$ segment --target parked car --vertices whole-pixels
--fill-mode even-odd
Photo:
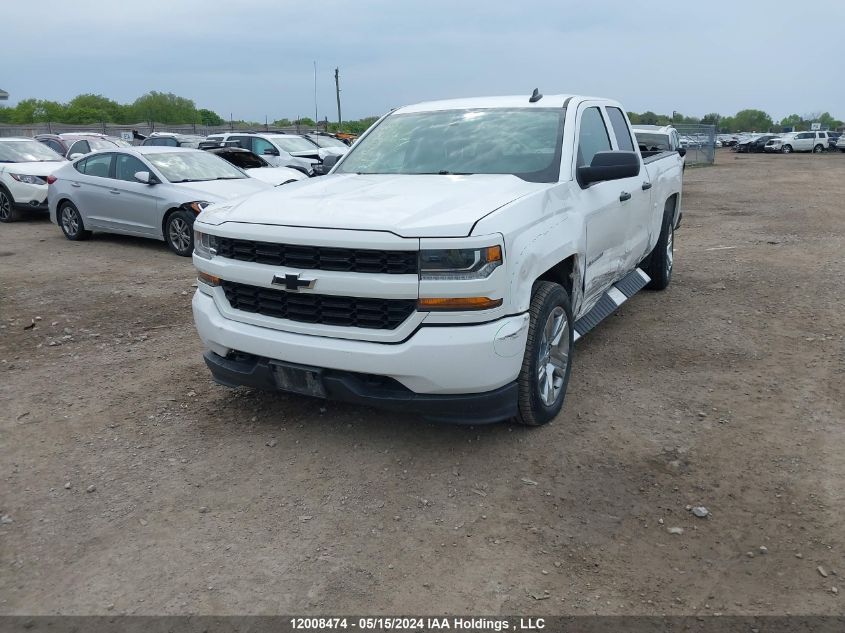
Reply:
[[[194,322],[206,347],[205,360],[215,380],[224,385],[283,390],[425,414],[434,419],[465,422],[490,422],[511,418],[528,425],[546,424],[560,412],[569,379],[574,342],[641,288],[665,289],[672,277],[674,233],[681,211],[682,159],[675,151],[642,159],[622,105],[612,100],[573,96],[534,95],[441,101],[399,108],[379,119],[343,158],[326,157],[334,166],[328,176],[254,195],[237,205],[217,204],[204,209],[195,223],[198,290],[193,299]]]
[[[239,168],[250,176],[276,186],[307,179],[307,175],[295,169],[284,167],[274,167],[261,157],[246,149],[239,147],[205,147],[201,144],[201,148],[225,160]]]
[[[763,152],[768,141],[779,138],[779,136],[774,134],[764,134],[762,135],[750,137],[736,145],[736,151],[739,153],[756,153]]]
[[[780,139],[780,141],[773,144],[774,151],[778,151],[786,154],[794,152],[812,152],[819,153],[824,151],[829,146],[827,132],[813,131],[806,131],[804,132],[796,132],[784,134]]]
[[[201,150],[153,146],[144,146],[96,152],[56,170],[49,178],[48,200],[51,220],[59,225],[67,238],[74,241],[89,238],[92,231],[128,234],[164,240],[177,255],[189,256],[193,248],[193,223],[197,214],[212,202],[222,201],[273,188],[270,184],[248,176],[225,160]]]
[[[838,138],[836,144],[835,143],[835,148],[840,150],[841,151],[845,152],[845,133]]]
[[[67,133],[60,134],[42,134],[34,136],[36,140],[46,145],[63,156],[72,160],[97,150],[129,146],[126,142],[119,138],[102,135]]]
[[[232,132],[209,135],[206,140],[220,142],[236,142],[242,147],[262,157],[275,167],[288,167],[296,169],[309,176],[315,175],[314,167],[322,162],[323,157],[331,153],[324,150],[321,156],[321,148],[304,136],[271,132],[264,134]]]
[[[839,139],[843,134],[840,132],[833,132],[827,131],[828,139],[828,149],[832,151],[836,150],[836,145]]]
[[[678,151],[683,149],[680,143],[680,138],[676,129],[670,126],[642,125],[633,125],[632,129],[635,135],[639,149],[644,157],[656,152],[671,151]],[[681,155],[685,155],[685,150]]]
[[[314,132],[303,135],[309,140],[321,148],[339,155],[343,155],[349,151],[349,146],[341,140],[327,133],[319,132]]]
[[[146,146],[179,147],[191,148],[196,149],[205,138],[197,135],[191,135],[163,132],[154,132],[143,139],[141,145]]]
[[[31,138],[8,137],[0,139],[0,222],[11,222],[21,218],[21,211],[47,211],[48,176],[67,162],[65,158],[47,146]]]

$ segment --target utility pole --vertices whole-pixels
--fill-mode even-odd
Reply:
[[[340,94],[339,79],[339,68],[336,68],[335,71],[336,95],[337,102],[338,120],[339,129],[342,123],[341,108]]]
[[[314,120],[316,125],[318,118],[317,95],[317,63],[318,62],[314,61],[314,95],[315,115]]]

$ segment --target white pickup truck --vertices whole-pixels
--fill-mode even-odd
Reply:
[[[215,380],[224,385],[274,389],[422,414],[429,419],[474,423],[514,419],[529,426],[550,422],[561,410],[570,373],[575,341],[644,286],[662,290],[671,282],[674,235],[681,209],[682,163],[678,152],[666,151],[643,158],[637,148],[623,106],[612,100],[578,96],[544,96],[534,95],[438,101],[399,108],[380,118],[324,178],[289,184],[281,189],[207,207],[196,219],[194,260],[200,282],[192,303],[196,327],[206,347],[205,360]]]

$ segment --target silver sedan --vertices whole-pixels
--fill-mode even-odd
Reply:
[[[73,241],[86,239],[95,231],[133,235],[162,240],[178,255],[189,256],[193,250],[193,222],[201,210],[211,203],[241,197],[272,188],[272,185],[250,177],[238,168],[212,154],[196,149],[144,146],[96,152],[66,165],[53,173],[48,179],[48,200],[51,220],[60,226],[65,236]]]

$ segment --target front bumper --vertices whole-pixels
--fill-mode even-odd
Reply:
[[[425,395],[480,394],[496,390],[516,380],[521,368],[528,332],[528,314],[506,317],[482,324],[444,326],[421,326],[401,343],[387,343],[324,337],[278,330],[229,319],[222,315],[213,298],[198,290],[193,299],[193,312],[197,331],[208,349],[224,358],[234,351],[269,359],[344,372],[362,373],[392,378],[414,394]]]
[[[48,209],[47,197],[48,185],[34,185],[15,181],[10,189],[15,203],[16,208],[27,210],[44,211]]]
[[[518,387],[515,381],[492,391],[478,394],[417,394],[404,387],[394,380],[378,376],[308,367],[320,376],[322,388],[329,399],[357,404],[361,404],[404,413],[418,414],[430,420],[453,423],[474,424],[492,423],[514,417],[517,412]],[[203,357],[217,383],[230,387],[245,386],[267,390],[281,389],[277,383],[272,359],[238,353],[228,359],[208,350]]]

